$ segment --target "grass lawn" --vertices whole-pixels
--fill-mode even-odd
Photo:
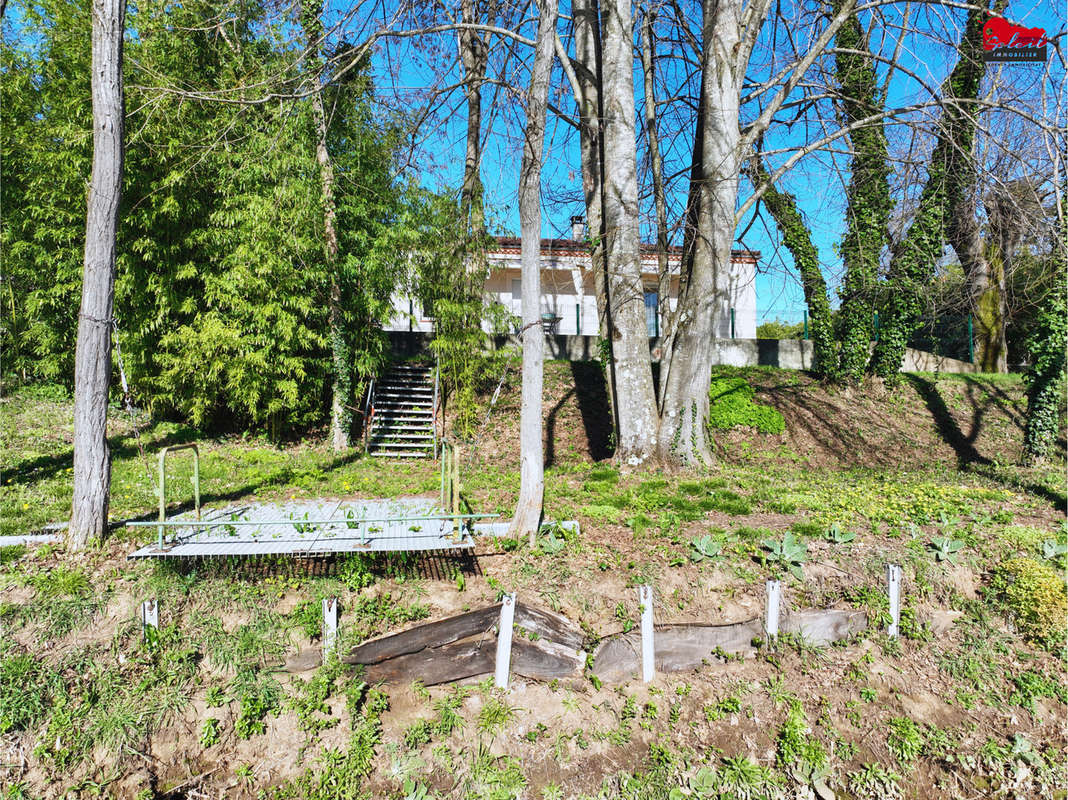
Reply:
[[[201,563],[186,569],[125,561],[136,536],[119,527],[108,541],[74,556],[53,545],[0,551],[0,797],[109,796],[113,797],[390,798],[807,798],[827,788],[844,798],[1066,796],[1065,528],[1063,463],[1038,469],[1016,467],[1022,392],[1018,381],[915,376],[886,398],[851,397],[823,390],[796,373],[756,369],[739,373],[785,420],[785,432],[717,431],[718,466],[704,474],[622,473],[593,454],[604,448],[589,432],[597,395],[574,366],[551,364],[546,374],[550,453],[545,516],[581,521],[581,533],[538,543],[485,539],[472,560],[351,557],[309,565],[283,561]],[[504,591],[564,615],[585,630],[589,644],[638,624],[638,585],[655,586],[657,622],[731,623],[762,615],[765,579],[780,577],[788,607],[862,609],[869,615],[868,632],[827,648],[787,637],[744,659],[712,655],[701,669],[609,686],[586,678],[545,683],[517,680],[508,692],[493,690],[492,679],[426,688],[418,684],[370,686],[335,662],[297,675],[280,668],[287,656],[318,644],[320,599],[340,597],[343,648],[382,633],[488,605]],[[335,456],[315,437],[277,447],[261,439],[207,437],[179,425],[158,422],[140,433],[149,461],[146,469],[129,423],[116,411],[111,515],[116,520],[154,515],[155,450],[164,443],[200,441],[202,499],[218,506],[250,497],[388,497],[438,492],[436,462],[382,462],[356,454]],[[25,532],[67,517],[70,495],[70,401],[55,389],[26,386],[0,401],[2,534]],[[509,513],[518,489],[513,385],[464,461],[463,496],[477,510]],[[902,564],[905,588],[901,639],[886,637],[885,564]],[[191,502],[189,457],[179,453],[169,471],[173,505]],[[161,629],[143,641],[136,609],[149,596],[161,599]]]

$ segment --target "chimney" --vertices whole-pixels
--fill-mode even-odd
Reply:
[[[575,215],[570,218],[572,235],[572,240],[577,241],[582,241],[585,233],[585,221],[583,216],[579,215]]]

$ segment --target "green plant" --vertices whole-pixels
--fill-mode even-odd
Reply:
[[[221,738],[221,723],[219,719],[215,718],[207,718],[202,725],[199,737],[199,741],[202,748],[208,748],[218,744]]]
[[[776,564],[787,570],[799,580],[803,580],[802,566],[807,558],[807,545],[796,539],[791,531],[787,531],[781,540],[767,539],[762,544],[767,552],[766,560]]]
[[[432,734],[432,725],[430,721],[425,719],[420,719],[411,724],[405,731],[403,739],[406,746],[411,749],[415,749],[430,742]]]
[[[859,800],[899,800],[902,795],[900,787],[901,776],[877,763],[866,764],[859,770],[849,773],[848,778],[848,784],[850,789]]]
[[[840,529],[837,525],[832,525],[827,532],[826,537],[829,542],[840,545],[847,544],[853,541],[857,537],[855,532]]]
[[[955,566],[958,562],[958,553],[965,546],[965,542],[947,537],[937,537],[932,539],[929,546],[933,552],[937,562],[947,561]]]
[[[921,730],[913,720],[907,717],[895,717],[888,722],[888,728],[887,749],[901,762],[907,764],[915,760],[920,754],[924,745],[924,738]]]
[[[280,708],[280,691],[277,683],[270,679],[253,680],[246,682],[237,695],[240,705],[239,713],[234,723],[234,731],[238,739],[248,739],[255,735],[261,735],[267,732],[265,719],[269,715],[277,715]]]
[[[514,718],[517,709],[507,705],[501,698],[493,697],[488,700],[479,713],[478,720],[478,729],[492,737],[496,735],[500,730]]]
[[[706,534],[690,541],[690,558],[692,562],[697,563],[706,560],[711,560],[720,555],[723,547],[722,543],[714,539],[711,535]]]
[[[1048,565],[1027,557],[1020,557],[1006,560],[993,570],[990,582],[990,593],[994,600],[1009,612],[1018,630],[1026,637],[1050,646],[1056,646],[1065,639],[1064,621],[1068,613],[1068,597],[1064,577]]]
[[[785,430],[785,421],[781,414],[771,406],[754,403],[755,392],[746,380],[740,377],[714,376],[710,382],[708,424],[709,428],[729,429],[741,426],[755,428],[762,433],[771,434],[779,434]]]

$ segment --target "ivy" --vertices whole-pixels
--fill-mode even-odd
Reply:
[[[889,183],[888,147],[883,122],[879,121],[856,129],[850,135],[853,152],[851,175],[847,191],[846,230],[840,246],[845,272],[839,295],[841,299],[839,318],[841,346],[836,376],[853,382],[862,378],[869,354],[880,256],[889,236],[888,225],[892,204]],[[839,29],[835,57],[836,73],[841,86],[843,124],[853,124],[881,110],[882,100],[879,96],[878,79],[866,34],[855,11]],[[842,3],[838,0],[835,5],[836,12]]]
[[[943,87],[944,108],[935,146],[928,167],[928,179],[921,193],[916,215],[907,233],[892,255],[885,302],[880,314],[879,338],[868,371],[890,383],[896,383],[908,340],[918,326],[924,291],[931,281],[936,263],[942,254],[950,212],[967,186],[969,171],[965,167],[974,145],[976,118],[966,107],[977,98],[985,67],[981,51],[982,29],[988,14],[985,5],[969,10],[958,52],[958,61]]]
[[[1028,341],[1031,363],[1026,375],[1028,404],[1025,437],[1025,452],[1030,460],[1040,461],[1048,457],[1054,448],[1060,428],[1060,413],[1064,399],[1066,360],[1065,343],[1068,339],[1068,289],[1063,279],[1065,267],[1065,249],[1068,245],[1068,233],[1062,227],[1052,248],[1062,279],[1056,282],[1046,298],[1037,316],[1035,328]]]
[[[834,370],[835,350],[832,321],[825,280],[820,268],[818,252],[812,241],[809,230],[802,217],[794,195],[780,191],[771,183],[762,198],[783,236],[783,241],[790,253],[801,276],[805,299],[809,310],[810,326],[810,335],[813,342],[813,354],[812,371],[821,376],[830,376]],[[748,165],[749,176],[755,186],[769,182],[769,176],[759,156],[753,156]]]

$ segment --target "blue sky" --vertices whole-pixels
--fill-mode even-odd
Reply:
[[[782,185],[796,194],[809,223],[831,284],[841,268],[834,248],[841,235],[844,187],[837,169],[847,163],[841,155],[821,154],[806,158],[790,173]],[[515,137],[515,123],[506,124],[508,105],[515,102],[514,93],[492,109],[487,89],[483,115],[492,127],[487,132],[482,171],[487,203],[501,228],[514,233],[519,227],[516,199],[520,153]],[[565,123],[550,115],[546,139],[546,157],[543,175],[543,236],[567,236],[570,216],[583,213],[577,139]],[[758,322],[768,319],[801,320],[804,305],[800,284],[788,253],[780,247],[773,223],[765,214],[766,223],[743,221],[737,232],[747,229],[742,245],[763,252],[757,282]],[[424,141],[419,162],[423,184],[434,188],[457,187],[462,176],[465,121],[461,94],[453,95],[455,113]],[[907,38],[902,64],[936,86],[951,67],[951,49],[921,36]],[[410,52],[407,57],[387,64],[380,55],[375,64],[377,85],[392,83],[414,89],[431,86],[439,79],[432,67]],[[1050,34],[1064,30],[1063,16],[1050,0],[1037,3],[1010,3],[1009,17],[1047,30]],[[900,74],[891,83],[888,105],[901,105],[928,99],[919,85]],[[913,5],[913,22],[924,25],[923,14],[939,14],[928,21],[935,25],[948,19],[962,25],[963,12]],[[769,148],[793,146],[802,138],[773,132],[764,145]],[[513,87],[526,88],[525,64],[517,63],[506,79]],[[569,93],[554,99],[565,113],[573,113],[574,103]],[[1038,70],[1028,65],[1008,65],[1007,70]],[[640,75],[636,73],[637,105],[641,103]],[[739,198],[743,201],[751,191],[743,181]],[[573,195],[573,203],[561,199],[562,195]],[[891,15],[900,10],[894,7],[887,12]],[[685,180],[678,184],[685,191]]]

